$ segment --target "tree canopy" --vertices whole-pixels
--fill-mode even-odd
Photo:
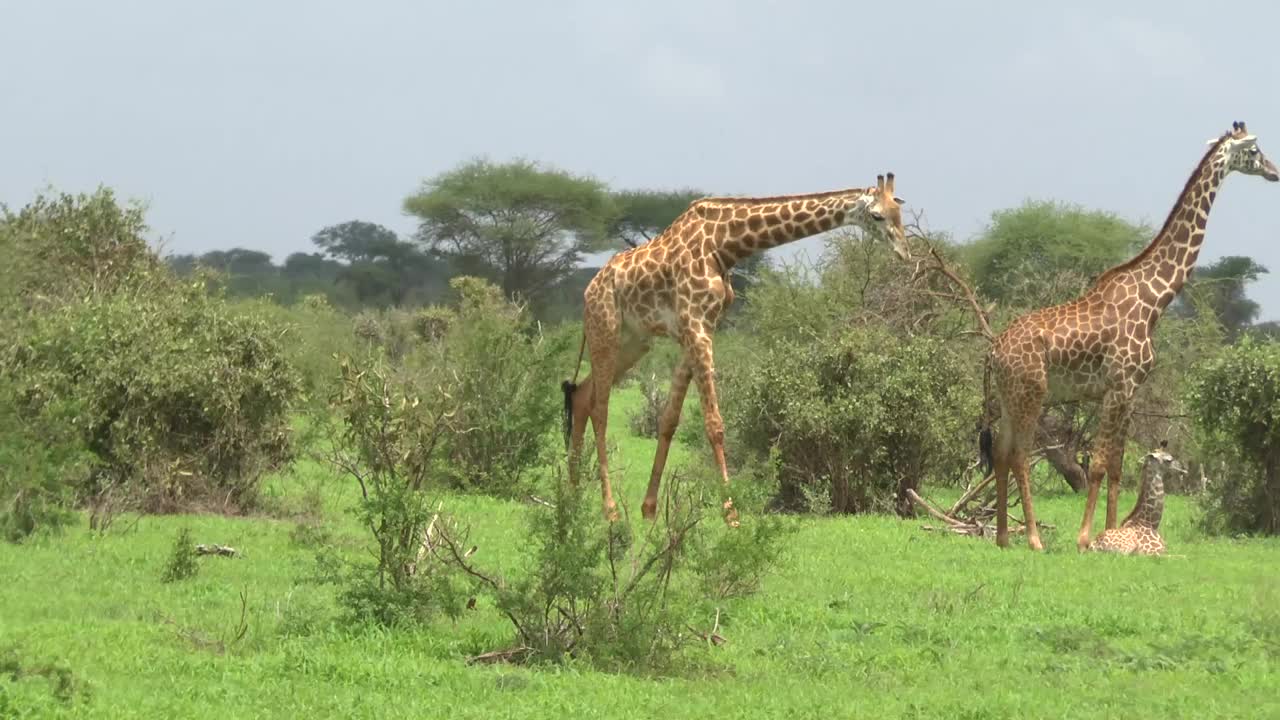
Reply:
[[[1094,278],[1110,267],[1137,253],[1151,238],[1148,228],[1130,223],[1113,214],[1050,201],[1029,201],[1018,207],[995,211],[988,229],[967,249],[967,258],[977,286],[986,296],[1001,302],[1038,306],[1063,301],[1079,293]]]
[[[574,272],[584,253],[608,247],[608,231],[616,209],[603,182],[522,160],[498,164],[480,159],[467,162],[424,182],[420,190],[404,200],[404,209],[419,219],[418,241],[428,248],[454,261],[463,270],[493,279],[508,297],[522,296],[533,301]]]
[[[613,194],[616,211],[610,230],[610,235],[615,236],[631,247],[635,247],[654,238],[665,229],[696,200],[707,194],[693,189],[677,190],[624,190]]]

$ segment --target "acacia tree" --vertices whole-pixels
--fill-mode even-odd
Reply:
[[[1095,277],[1108,268],[1130,257],[1143,247],[1151,237],[1147,227],[1132,224],[1113,214],[1050,201],[1029,201],[1020,206],[993,212],[990,226],[967,248],[966,257],[978,290],[988,297],[1012,309],[1041,306],[1063,301],[1075,296]]]
[[[1216,261],[1197,268],[1194,272],[1185,290],[1171,308],[1176,314],[1187,317],[1194,317],[1202,306],[1210,308],[1221,324],[1229,339],[1234,340],[1255,321],[1260,311],[1260,305],[1247,296],[1246,286],[1268,272],[1267,268],[1247,256],[1225,256]],[[1189,302],[1189,296],[1194,296],[1202,302]]]
[[[609,235],[634,248],[655,238],[660,234],[695,201],[708,195],[698,190],[686,188],[677,190],[627,190],[614,193],[613,197],[616,213],[609,229]],[[767,265],[767,256],[763,253],[757,253],[741,260],[735,265],[731,283],[736,293],[741,294],[758,277],[759,271]]]
[[[417,290],[429,296],[443,293],[448,272],[439,262],[413,244],[401,240],[394,231],[374,223],[354,220],[324,228],[313,235],[312,242],[330,257],[346,261],[347,265],[338,272],[337,280],[351,287],[362,304],[384,302],[396,305],[404,304],[412,291]]]
[[[507,296],[536,300],[576,271],[584,253],[604,249],[615,206],[602,182],[520,159],[500,164],[477,158],[424,182],[419,191],[404,200],[404,210],[421,221],[416,239],[431,250],[451,260],[460,269],[495,281]]]
[[[617,211],[610,228],[610,234],[617,237],[630,247],[636,247],[654,238],[665,229],[696,200],[707,194],[691,189],[676,190],[627,190],[614,193],[613,198]]]

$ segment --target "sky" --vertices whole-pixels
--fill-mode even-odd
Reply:
[[[898,195],[925,214],[928,226],[967,241],[982,231],[994,212],[1033,199],[1057,199],[1159,227],[1209,140],[1242,119],[1280,162],[1280,56],[1276,44],[1280,5],[1260,2],[886,2],[735,0],[508,0],[390,0],[286,2],[138,0],[0,0],[0,202],[18,208],[43,190],[89,192],[101,183],[147,205],[149,222],[167,252],[196,253],[239,246],[268,251],[280,262],[291,252],[314,250],[309,237],[324,226],[355,219],[377,222],[407,235],[416,227],[400,205],[425,180],[474,157],[523,158],[597,178],[616,189],[693,187],[715,194],[774,195],[871,185],[879,172],[896,172]],[[1280,317],[1280,184],[1232,175],[1213,207],[1202,261],[1247,254],[1273,270],[1250,290],[1267,320]],[[772,252],[817,258],[822,242],[811,238]]]

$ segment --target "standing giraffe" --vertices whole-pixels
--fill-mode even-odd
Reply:
[[[1166,443],[1162,443],[1160,448],[1149,451],[1144,458],[1142,470],[1142,483],[1134,509],[1118,528],[1106,529],[1093,541],[1090,550],[1121,554],[1156,555],[1163,554],[1167,546],[1159,533],[1164,507],[1164,473],[1185,474],[1185,470],[1165,449]]]
[[[695,201],[658,236],[644,245],[615,254],[592,279],[585,290],[584,335],[579,357],[579,369],[584,349],[590,356],[591,374],[580,383],[564,381],[566,443],[569,447],[570,477],[575,481],[588,416],[594,429],[604,515],[611,521],[618,519],[608,474],[605,442],[610,389],[650,348],[653,336],[666,336],[678,341],[683,351],[673,377],[667,404],[660,418],[657,449],[642,510],[645,519],[655,518],[658,486],[690,381],[697,381],[707,434],[725,489],[724,519],[731,527],[738,524],[737,513],[728,494],[729,480],[724,451],[724,428],[716,397],[712,336],[722,315],[734,299],[729,273],[736,262],[758,252],[842,226],[855,225],[889,242],[903,260],[908,256],[900,208],[904,201],[894,196],[894,174],[877,176],[877,186],[803,195],[755,198],[706,198]]]
[[[1096,503],[1103,475],[1108,477],[1106,529],[1114,528],[1124,448],[1133,397],[1151,369],[1154,358],[1152,335],[1161,313],[1181,290],[1199,255],[1211,205],[1224,178],[1233,171],[1280,181],[1276,166],[1264,156],[1242,122],[1234,122],[1232,131],[1208,142],[1211,146],[1194,170],[1159,233],[1139,255],[1104,272],[1078,299],[1032,312],[1015,319],[993,343],[986,360],[987,390],[993,375],[1001,425],[993,448],[989,419],[995,407],[989,394],[984,407],[986,418],[979,443],[988,468],[994,467],[996,482],[997,545],[1008,547],[1007,507],[1008,475],[1012,469],[1021,493],[1028,543],[1033,550],[1042,549],[1032,506],[1028,456],[1044,401],[1101,400],[1101,422],[1089,468],[1086,508],[1077,540],[1078,550],[1088,549]]]

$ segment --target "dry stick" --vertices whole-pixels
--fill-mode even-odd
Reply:
[[[912,489],[908,488],[906,492],[912,501],[927,511],[932,516],[944,522],[953,527],[960,526],[966,526],[970,524],[950,517],[941,511],[935,508]]]

